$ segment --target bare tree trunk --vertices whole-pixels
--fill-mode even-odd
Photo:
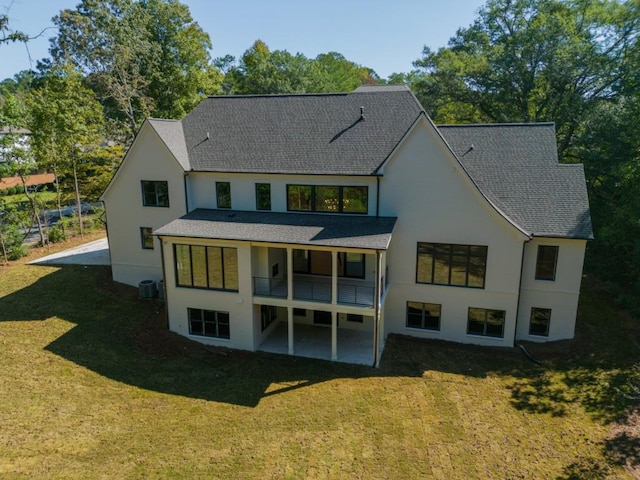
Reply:
[[[45,246],[46,244],[44,231],[43,226],[39,213],[39,209],[34,196],[30,194],[26,185],[26,180],[24,175],[20,173],[20,177],[25,195],[30,203],[34,219],[37,225],[40,238],[40,242],[41,246]]]
[[[57,166],[54,166],[53,169],[55,186],[56,190],[56,205],[59,217],[59,223],[62,229],[63,236],[66,237],[66,233],[65,222],[63,222],[63,217],[61,205],[61,196],[59,179],[58,174]]]
[[[80,194],[78,184],[76,164],[76,159],[74,155],[73,163],[74,185],[76,197],[77,215],[78,215],[79,231],[82,238],[83,236],[83,229],[82,212]]]
[[[8,257],[6,249],[6,245],[5,243],[4,236],[0,234],[0,246],[2,250],[2,254],[4,259],[4,264],[7,265],[8,265]]]

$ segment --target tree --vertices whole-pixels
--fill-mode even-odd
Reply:
[[[188,8],[176,0],[82,0],[75,10],[64,10],[53,19],[60,32],[52,39],[50,52],[55,62],[70,61],[88,77],[88,82],[101,99],[108,117],[124,130],[127,141],[132,139],[143,119],[150,115],[168,118],[180,118],[196,104],[202,96],[218,92],[221,76],[210,63],[208,50],[211,46],[209,37],[191,17]]]
[[[586,117],[600,101],[612,98],[623,74],[624,59],[638,31],[640,17],[630,15],[631,2],[624,4],[608,0],[489,0],[474,23],[468,28],[459,30],[446,47],[434,52],[425,47],[422,58],[414,63],[425,74],[414,86],[419,97],[437,121],[443,116],[450,116],[452,106],[459,111],[459,121],[511,122],[556,121],[560,151],[563,156],[571,146],[574,134]]]
[[[22,32],[13,30],[9,26],[9,20],[8,15],[4,14],[0,14],[0,45],[7,43],[19,41],[20,42],[26,42],[30,39],[27,35]]]
[[[61,178],[73,179],[73,186],[66,185],[66,190],[74,191],[80,232],[83,233],[81,202],[81,193],[78,182],[78,164],[87,158],[87,152],[97,148],[102,138],[103,119],[101,106],[90,89],[84,84],[84,80],[80,73],[75,71],[70,64],[56,67],[45,78],[43,87],[33,92],[29,100],[30,116],[28,126],[32,133],[31,140],[32,151],[40,167],[48,169],[54,173],[57,189],[57,208],[62,219],[61,194],[64,189],[60,182]]]

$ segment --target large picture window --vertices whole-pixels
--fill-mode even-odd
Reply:
[[[141,183],[143,202],[143,206],[158,207],[169,207],[168,181],[151,181],[143,180]]]
[[[529,334],[539,336],[545,336],[545,337],[549,335],[549,330],[551,314],[551,309],[532,307],[531,312]]]
[[[484,288],[485,282],[487,255],[487,246],[429,243],[419,242],[417,248],[416,283],[457,286],[476,288]]]
[[[468,310],[468,319],[467,334],[477,335],[502,338],[504,334],[505,311],[470,307]]]
[[[305,250],[293,249],[293,269],[294,273],[298,273],[331,276],[332,256],[331,251]],[[338,270],[337,274],[339,277],[360,278],[365,278],[365,255],[360,253],[337,252]]]
[[[407,313],[406,324],[407,328],[413,328],[440,331],[441,304],[413,302],[407,302]]]
[[[182,287],[200,288],[216,290],[238,291],[238,274],[237,249],[229,247],[216,247],[176,244],[174,248],[174,254],[177,286]]]
[[[213,311],[194,308],[188,308],[189,326],[189,331],[190,335],[210,337],[226,339],[230,339],[230,330],[229,313],[225,312]]]
[[[329,213],[368,214],[368,186],[338,186],[316,185],[287,185],[287,210],[292,211],[303,211]]]
[[[536,266],[535,279],[540,280],[546,280],[555,281],[556,269],[558,254],[558,246],[552,246],[540,245],[538,248]]]

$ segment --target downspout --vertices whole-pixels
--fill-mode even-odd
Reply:
[[[186,209],[186,213],[188,214],[190,210],[189,205],[188,191],[187,184],[187,178],[189,174],[189,172],[185,172],[183,176],[184,192]]]
[[[524,241],[522,245],[521,265],[520,272],[519,284],[518,289],[518,295],[516,309],[516,314],[514,330],[513,345],[515,348],[516,344],[516,340],[518,328],[518,323],[520,314],[519,310],[522,292],[523,274],[524,259],[525,247],[526,244],[531,241],[531,237]]]
[[[378,359],[379,341],[380,296],[380,251],[376,249],[376,265],[375,284],[374,293],[375,297],[374,306],[374,334],[373,345],[374,349],[373,354],[373,366],[374,368],[378,367],[379,357]]]
[[[380,175],[376,176],[377,183],[376,194],[376,217],[380,216],[379,215],[380,194]]]

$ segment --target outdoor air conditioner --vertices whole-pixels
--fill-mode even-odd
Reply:
[[[138,286],[139,288],[139,297],[142,299],[152,299],[156,297],[157,293],[157,286],[155,281],[151,280],[145,280],[140,282]]]

